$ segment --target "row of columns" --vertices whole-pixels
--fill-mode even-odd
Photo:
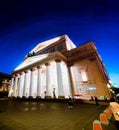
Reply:
[[[42,81],[41,80],[42,75],[41,72],[42,66],[37,66],[39,67],[35,67],[29,70],[27,70],[23,72],[21,72],[17,74],[13,75],[11,83],[11,88],[10,90],[11,92],[12,90],[11,95],[9,91],[9,96],[18,97],[28,98],[29,97],[33,98],[35,97],[40,98],[41,96]],[[63,83],[62,79],[61,64],[61,60],[57,59],[54,61],[56,61],[56,65],[57,79],[58,95],[58,97],[64,97]],[[49,87],[50,83],[50,64],[48,63],[45,64],[46,68],[45,67],[46,71],[46,89],[45,87],[46,91],[44,93],[44,97],[51,98]],[[53,88],[53,96],[55,96],[55,88]],[[37,93],[34,93],[34,89],[35,91]],[[36,78],[36,74],[37,72],[37,76]]]

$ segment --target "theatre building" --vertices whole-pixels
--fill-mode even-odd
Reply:
[[[104,64],[103,66],[102,60],[98,53],[96,48],[93,42],[89,42],[77,47],[75,45],[69,38],[67,35],[63,35],[44,42],[40,43],[29,52],[24,58],[23,62],[13,70],[12,75],[11,83],[11,87],[9,93],[9,97],[30,98],[69,98],[69,96],[73,97],[78,96],[83,99],[90,99],[92,95],[93,96],[97,96],[99,99],[101,96],[105,96],[110,97],[110,92],[109,88],[110,88],[109,78],[106,70]]]

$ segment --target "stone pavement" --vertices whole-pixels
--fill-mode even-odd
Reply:
[[[107,107],[109,105],[101,105],[101,106],[97,108],[95,105],[96,104],[78,103],[74,103],[74,107],[71,109],[70,110],[67,106],[67,102],[56,102],[36,101],[24,101],[4,100],[0,100],[0,130],[93,130],[93,121],[97,119],[99,120],[99,114],[103,112]],[[109,126],[103,126],[104,130],[117,130],[117,128],[115,124],[115,120],[112,118]]]

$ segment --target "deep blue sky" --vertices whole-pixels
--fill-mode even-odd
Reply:
[[[1,0],[0,3],[0,62],[0,72],[4,72],[10,74],[15,67],[21,63],[25,55],[34,47],[40,42],[53,38],[60,35],[67,34],[74,43],[78,46],[89,41],[94,41],[99,53],[102,58],[111,80],[113,84],[115,83],[119,86],[119,27],[119,5],[118,0],[59,0]]]

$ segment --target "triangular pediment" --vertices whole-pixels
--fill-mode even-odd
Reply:
[[[52,59],[55,59],[59,57],[60,58],[64,60],[65,61],[66,61],[66,57],[59,52],[53,52],[55,53],[51,53],[43,54],[35,56],[29,57],[26,59],[18,66],[14,69],[14,72],[25,68],[32,65],[37,63],[42,64],[46,61],[48,62],[49,61]]]
[[[59,42],[59,43],[63,40],[65,40],[67,45],[68,44],[70,44],[71,48],[75,48],[76,46],[75,45],[70,39],[67,35],[61,35],[63,36],[56,37],[54,38],[40,43],[31,50],[30,53],[34,53],[32,52],[36,53],[41,50],[47,47],[47,46],[51,46],[49,45],[57,43]],[[68,49],[68,45],[67,46],[67,51]]]
[[[18,67],[16,67],[14,71],[16,71],[22,68],[24,68],[30,65],[36,63],[34,62],[40,61],[46,58],[47,56],[48,58],[48,54],[42,54],[44,55],[32,56],[34,57],[29,57],[22,62]]]

